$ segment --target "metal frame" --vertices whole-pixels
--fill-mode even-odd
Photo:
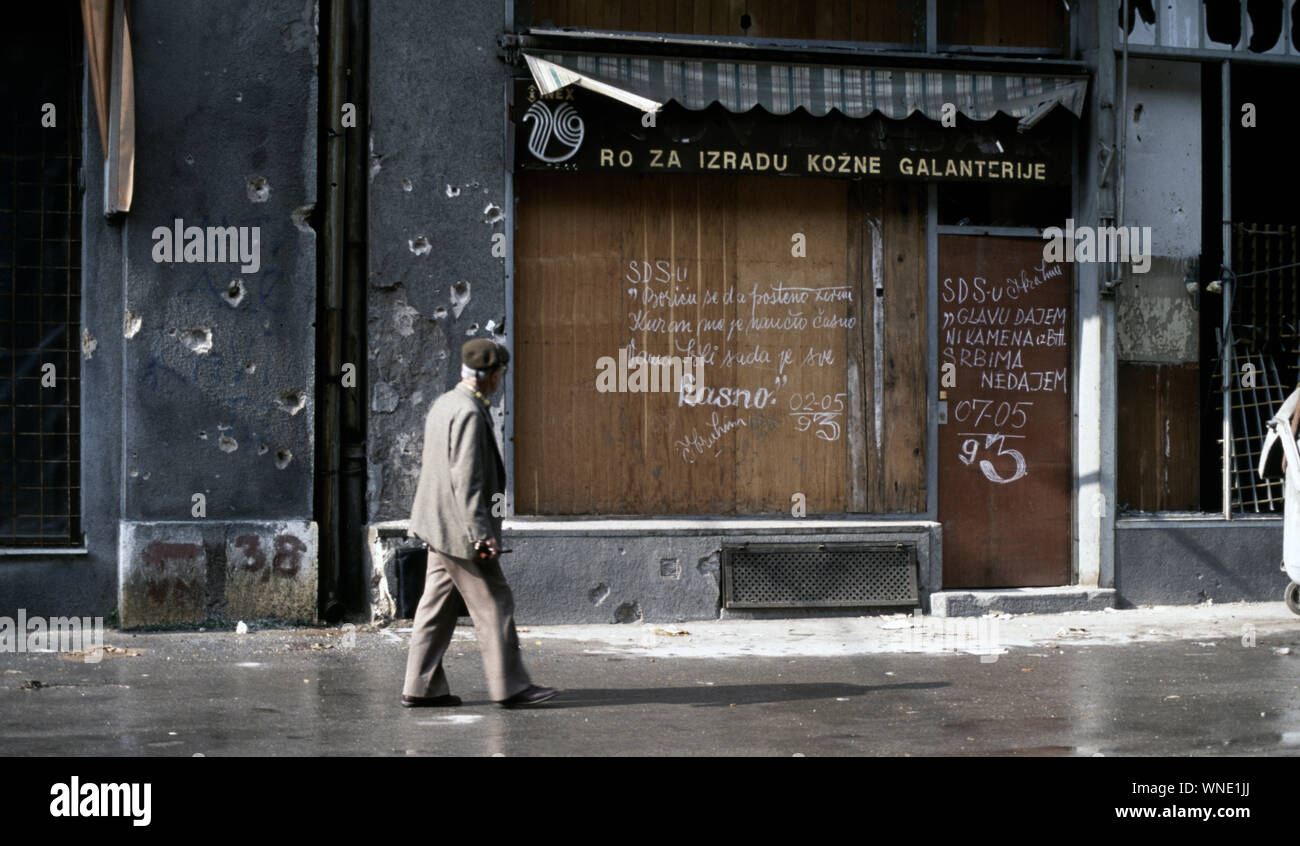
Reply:
[[[1080,496],[1075,506],[1075,524],[1077,535],[1077,582],[1107,588],[1114,585],[1115,456],[1116,452],[1115,299],[1107,295],[1108,265],[1076,264],[1076,319],[1077,413],[1071,429],[1076,451],[1075,486],[1078,496],[1088,489],[1094,495],[1093,509]],[[1078,218],[1103,224],[1113,221],[1115,210],[1116,107],[1116,52],[1112,49],[1117,0],[1100,0],[1089,8],[1090,44],[1096,44],[1096,84],[1091,117],[1093,132],[1081,162],[1086,183],[1081,185],[1075,208]]]
[[[1197,32],[1198,42],[1196,47],[1169,46],[1162,43],[1159,17],[1153,29],[1153,44],[1129,45],[1130,53],[1134,55],[1176,59],[1180,58],[1208,61],[1220,61],[1230,56],[1233,60],[1267,64],[1300,64],[1300,49],[1293,45],[1290,38],[1292,15],[1292,3],[1287,0],[1282,4],[1282,21],[1278,44],[1267,53],[1253,53],[1245,46],[1251,32],[1248,3],[1240,3],[1240,24],[1241,40],[1237,45],[1207,46],[1206,33],[1206,5],[1201,2],[1196,2],[1198,22]],[[1282,51],[1276,50],[1280,44]]]
[[[842,63],[847,59],[868,59],[864,64],[887,60],[898,66],[931,64],[936,57],[959,69],[963,67],[1007,70],[1032,64],[1035,74],[1077,73],[1087,68],[1086,62],[1069,58],[1074,55],[1075,33],[1073,10],[1067,11],[1065,43],[1062,48],[1008,47],[976,45],[942,44],[938,42],[938,0],[926,0],[925,44],[914,48],[898,43],[829,41],[813,39],[759,38],[580,29],[527,28],[503,36],[499,44],[509,55],[523,49],[558,49],[580,45],[582,50],[607,47],[616,52],[627,52],[630,45],[648,54],[699,55],[742,52],[746,60],[756,60],[762,57],[777,61]],[[512,26],[517,24],[513,15],[514,0],[506,0],[506,21]],[[511,62],[517,62],[517,55],[510,55]]]
[[[1203,62],[1220,62],[1230,59],[1235,62],[1250,64],[1276,64],[1290,66],[1300,66],[1300,54],[1280,55],[1233,51],[1200,50],[1193,48],[1183,48],[1153,47],[1142,45],[1130,45],[1130,55],[1141,58],[1154,58]]]
[[[926,515],[928,519],[938,521],[938,449],[939,373],[938,260],[938,237],[944,228],[938,225],[938,182],[931,181],[927,185],[926,249],[927,253],[927,396],[929,409],[927,417]],[[927,0],[928,5],[934,5],[938,0]]]
[[[1223,299],[1221,363],[1222,379],[1221,387],[1223,408],[1222,417],[1222,512],[1225,520],[1232,520],[1231,486],[1232,450],[1232,430],[1230,389],[1231,378],[1224,350],[1230,355],[1232,348],[1231,325],[1231,306],[1234,288],[1230,273],[1232,259],[1231,244],[1232,199],[1231,194],[1231,64],[1226,60],[1221,63],[1221,123],[1222,145],[1221,151],[1222,209],[1221,226],[1222,248],[1222,266],[1226,272],[1222,273]]]
[[[514,239],[516,203],[514,198],[513,135],[509,114],[509,103],[513,81],[511,74],[507,74],[502,93],[502,115],[503,211],[506,216],[505,225],[506,254],[503,267],[504,304],[503,311],[506,331],[514,332]],[[514,437],[514,383],[517,367],[510,367],[507,372],[502,389],[502,405],[505,416],[504,427],[505,442],[501,445],[502,459],[507,476],[503,522],[515,518],[513,496],[515,492]],[[501,0],[504,28],[504,33],[498,43],[502,47],[508,40],[517,39],[517,34],[529,21],[521,20],[519,0]],[[528,15],[532,15],[532,5],[530,1],[527,6]]]
[[[503,92],[503,113],[507,116],[504,122],[506,139],[504,157],[507,165],[504,169],[503,201],[506,218],[504,229],[505,238],[504,281],[505,301],[504,310],[506,329],[513,332],[515,324],[515,232],[517,225],[517,206],[514,190],[514,172],[509,165],[513,152],[513,140],[509,117],[509,101],[514,79],[507,78]],[[503,392],[504,430],[503,459],[510,483],[506,489],[504,518],[515,518],[514,493],[515,468],[514,461],[515,380],[517,368],[508,369]],[[513,0],[505,0],[508,10],[513,4]]]
[[[1081,584],[1080,503],[1080,492],[1078,467],[1079,435],[1077,422],[1081,416],[1082,395],[1079,389],[1081,376],[1079,363],[1081,347],[1080,305],[1079,298],[1082,287],[1077,265],[1071,271],[1072,289],[1070,301],[1075,313],[1071,328],[1072,353],[1069,386],[1071,393],[1071,424],[1069,428],[1071,463],[1070,474],[1071,479],[1070,518],[1071,532],[1071,585]],[[1079,134],[1074,132],[1071,136],[1071,157],[1070,210],[1078,220],[1081,198],[1080,183],[1081,179]],[[1104,405],[1099,411],[1104,415]]]

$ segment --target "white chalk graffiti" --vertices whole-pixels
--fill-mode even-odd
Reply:
[[[1015,472],[1010,476],[1005,478],[1000,475],[990,460],[981,458],[979,465],[983,474],[989,481],[1000,484],[1010,483],[1027,475],[1027,463],[1022,453],[1006,446],[1005,439],[1010,438],[1020,439],[1026,437],[1021,435],[1007,435],[999,433],[985,433],[963,432],[958,436],[967,438],[962,442],[961,453],[958,457],[964,464],[969,465],[976,460],[980,447],[979,439],[983,438],[983,449],[991,451],[996,447],[996,455],[1011,458],[1015,463]]]

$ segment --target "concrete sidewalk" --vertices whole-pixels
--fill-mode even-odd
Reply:
[[[1299,633],[1300,619],[1281,602],[1148,607],[1135,609],[1013,615],[999,612],[980,618],[953,618],[900,614],[802,619],[695,621],[672,625],[581,625],[528,627],[532,638],[592,642],[596,649],[662,657],[827,656],[901,652],[968,652],[975,654],[997,653],[1011,647],[1120,644],[1182,640],[1254,637],[1267,633]],[[986,635],[998,642],[980,643]]]

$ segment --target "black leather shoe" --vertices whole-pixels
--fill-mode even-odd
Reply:
[[[511,708],[536,705],[546,701],[557,695],[558,690],[535,685],[531,685],[524,690],[498,703],[504,708]]]
[[[452,707],[461,705],[462,701],[458,696],[447,694],[436,697],[416,697],[405,695],[402,696],[402,706],[407,708],[416,707]]]

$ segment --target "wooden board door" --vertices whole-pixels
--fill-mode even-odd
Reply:
[[[1071,265],[1044,263],[1042,239],[1028,238],[945,235],[939,236],[938,293],[941,408],[938,463],[939,518],[943,526],[943,587],[951,588],[1055,586],[1069,584],[1071,572],[1072,435],[1070,398],[1073,301]]]

